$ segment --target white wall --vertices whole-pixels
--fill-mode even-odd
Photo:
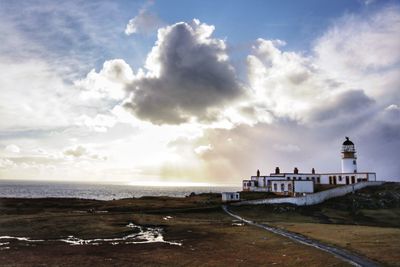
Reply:
[[[352,173],[357,172],[357,165],[353,163],[355,161],[356,163],[356,159],[352,158],[343,158],[341,162],[342,168],[342,173]]]
[[[376,181],[376,174],[374,173],[368,173],[368,180],[371,181]]]
[[[289,180],[281,180],[279,181],[272,181],[271,187],[271,191],[274,192],[279,193],[288,192],[288,185],[293,183]],[[281,190],[281,184],[285,185],[284,186],[284,190]],[[274,188],[276,183],[276,191]],[[290,191],[291,193],[291,190]]]
[[[324,191],[312,194],[307,194],[306,196],[298,197],[276,198],[256,200],[244,201],[237,203],[232,205],[249,205],[272,204],[287,203],[294,204],[300,206],[313,205],[321,203],[326,200],[337,197],[342,196],[357,190],[370,186],[376,186],[381,185],[385,182],[381,181],[371,181],[367,182],[363,182],[357,183],[351,185],[347,185]]]
[[[295,179],[294,184],[294,192],[297,193],[313,193],[314,191],[314,182],[312,181],[296,181]]]
[[[240,194],[237,192],[222,192],[221,195],[222,197],[222,201],[225,202],[232,201],[236,201],[240,200]]]

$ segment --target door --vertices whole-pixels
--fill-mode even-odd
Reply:
[[[349,182],[349,177],[346,177],[346,183],[348,186]]]
[[[351,176],[351,181],[353,185],[355,182],[355,176]]]

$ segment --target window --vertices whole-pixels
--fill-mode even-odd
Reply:
[[[320,177],[317,177],[317,183],[320,183]]]
[[[277,184],[276,183],[274,184],[273,185],[275,193],[277,190]]]
[[[353,165],[356,165],[356,160],[353,160]]]
[[[339,181],[342,181],[342,176],[337,176],[339,177]]]
[[[290,180],[290,177],[287,177],[287,180]]]
[[[281,190],[282,192],[285,191],[284,188],[284,184],[282,182],[281,186]]]
[[[310,177],[307,177],[306,180],[310,180]]]

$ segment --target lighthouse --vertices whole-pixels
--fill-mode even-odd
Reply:
[[[342,159],[341,163],[342,167],[342,173],[357,173],[357,169],[356,154],[354,143],[350,141],[348,137],[346,137],[346,139],[343,143],[341,152],[342,154]]]

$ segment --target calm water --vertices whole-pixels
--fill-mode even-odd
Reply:
[[[191,192],[200,193],[207,193],[211,192],[218,193],[226,191],[239,191],[241,187],[168,187],[170,186],[163,187],[151,186],[109,185],[70,183],[20,181],[0,180],[0,197],[38,198],[48,197],[77,198],[91,199],[106,200],[126,198],[146,196],[162,196],[183,197],[190,194]]]

